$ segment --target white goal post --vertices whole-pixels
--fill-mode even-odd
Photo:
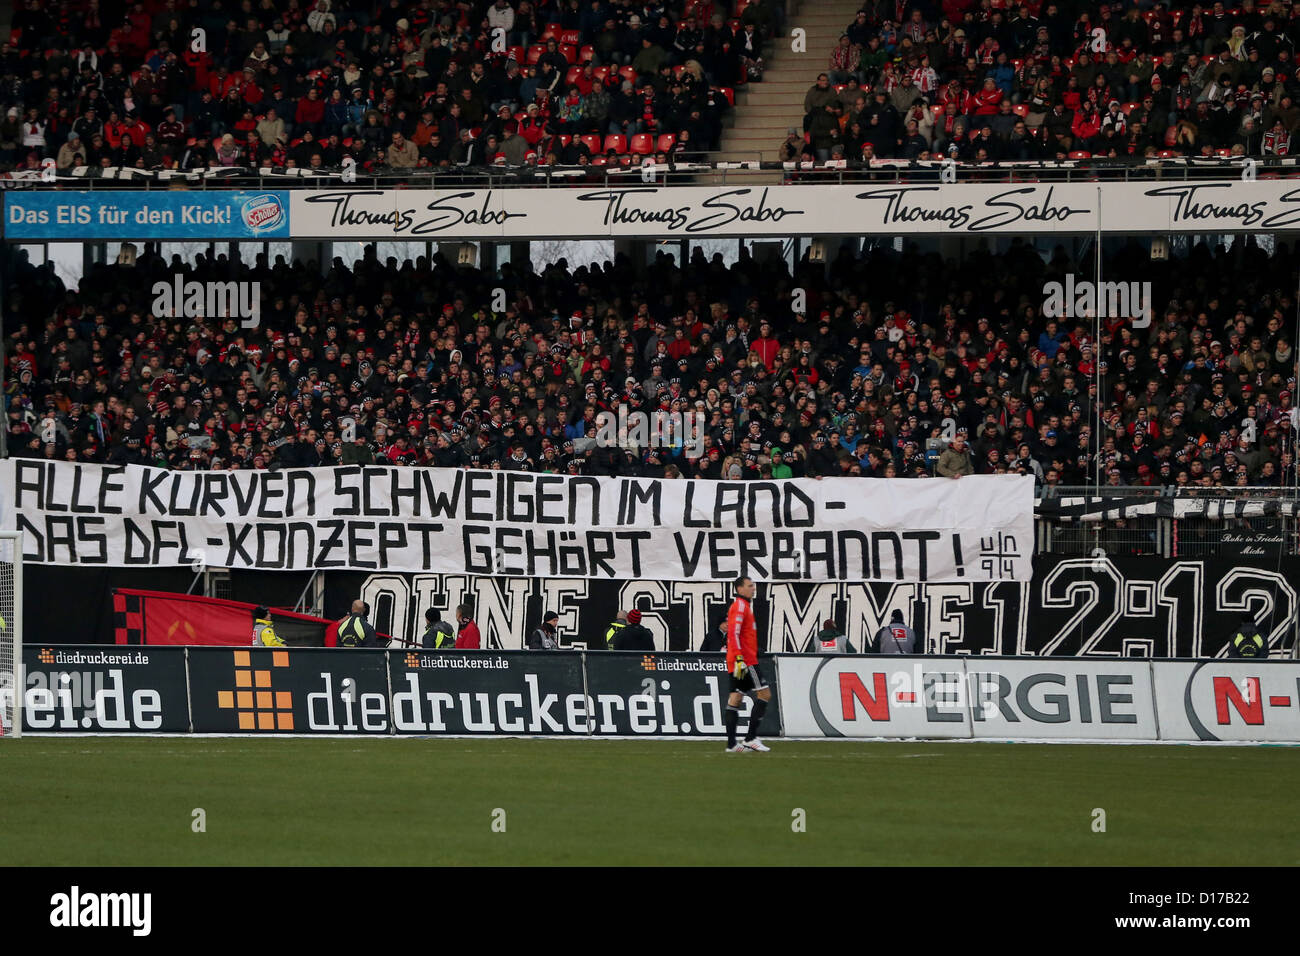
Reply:
[[[24,681],[22,663],[23,533],[19,531],[0,531],[0,734],[2,738],[21,737]]]

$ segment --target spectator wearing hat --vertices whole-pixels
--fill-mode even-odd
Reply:
[[[650,631],[641,624],[642,614],[639,609],[630,609],[627,614],[627,626],[620,629],[614,637],[613,649],[620,651],[651,651],[655,649],[653,636]]]
[[[559,644],[557,639],[558,619],[559,615],[552,610],[544,614],[541,625],[528,636],[526,643],[527,650],[559,650]]]

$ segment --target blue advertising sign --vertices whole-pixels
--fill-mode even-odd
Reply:
[[[238,239],[261,240],[289,239],[290,231],[287,193],[283,191],[115,191],[69,192],[35,191],[9,191],[4,198],[4,238],[15,241],[34,240],[71,241],[95,239],[182,239],[205,240]]]

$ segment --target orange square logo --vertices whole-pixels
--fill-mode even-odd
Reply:
[[[39,659],[41,663],[49,664],[54,663],[54,656],[51,648],[42,648],[39,654]]]
[[[217,692],[218,708],[235,709],[239,729],[265,731],[293,729],[292,706],[292,692],[272,690],[272,669],[251,670],[251,652],[238,650],[234,653],[236,690],[221,690]],[[283,651],[273,651],[272,656],[272,667],[288,667],[288,654]]]
[[[407,667],[414,668],[419,667],[419,656],[412,653],[405,654],[404,660]]]
[[[651,655],[644,655],[641,663],[642,669],[652,671],[657,669],[655,657]]]

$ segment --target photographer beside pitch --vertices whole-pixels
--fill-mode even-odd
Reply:
[[[762,679],[757,667],[757,637],[752,605],[757,586],[751,578],[743,577],[737,581],[735,598],[728,612],[727,623],[727,666],[730,676],[730,693],[724,719],[727,732],[727,752],[734,753],[749,751],[766,752],[770,750],[757,736],[759,726],[771,697],[771,691]],[[745,694],[753,694],[754,700],[745,738],[741,743],[736,741],[739,718],[739,708]]]

